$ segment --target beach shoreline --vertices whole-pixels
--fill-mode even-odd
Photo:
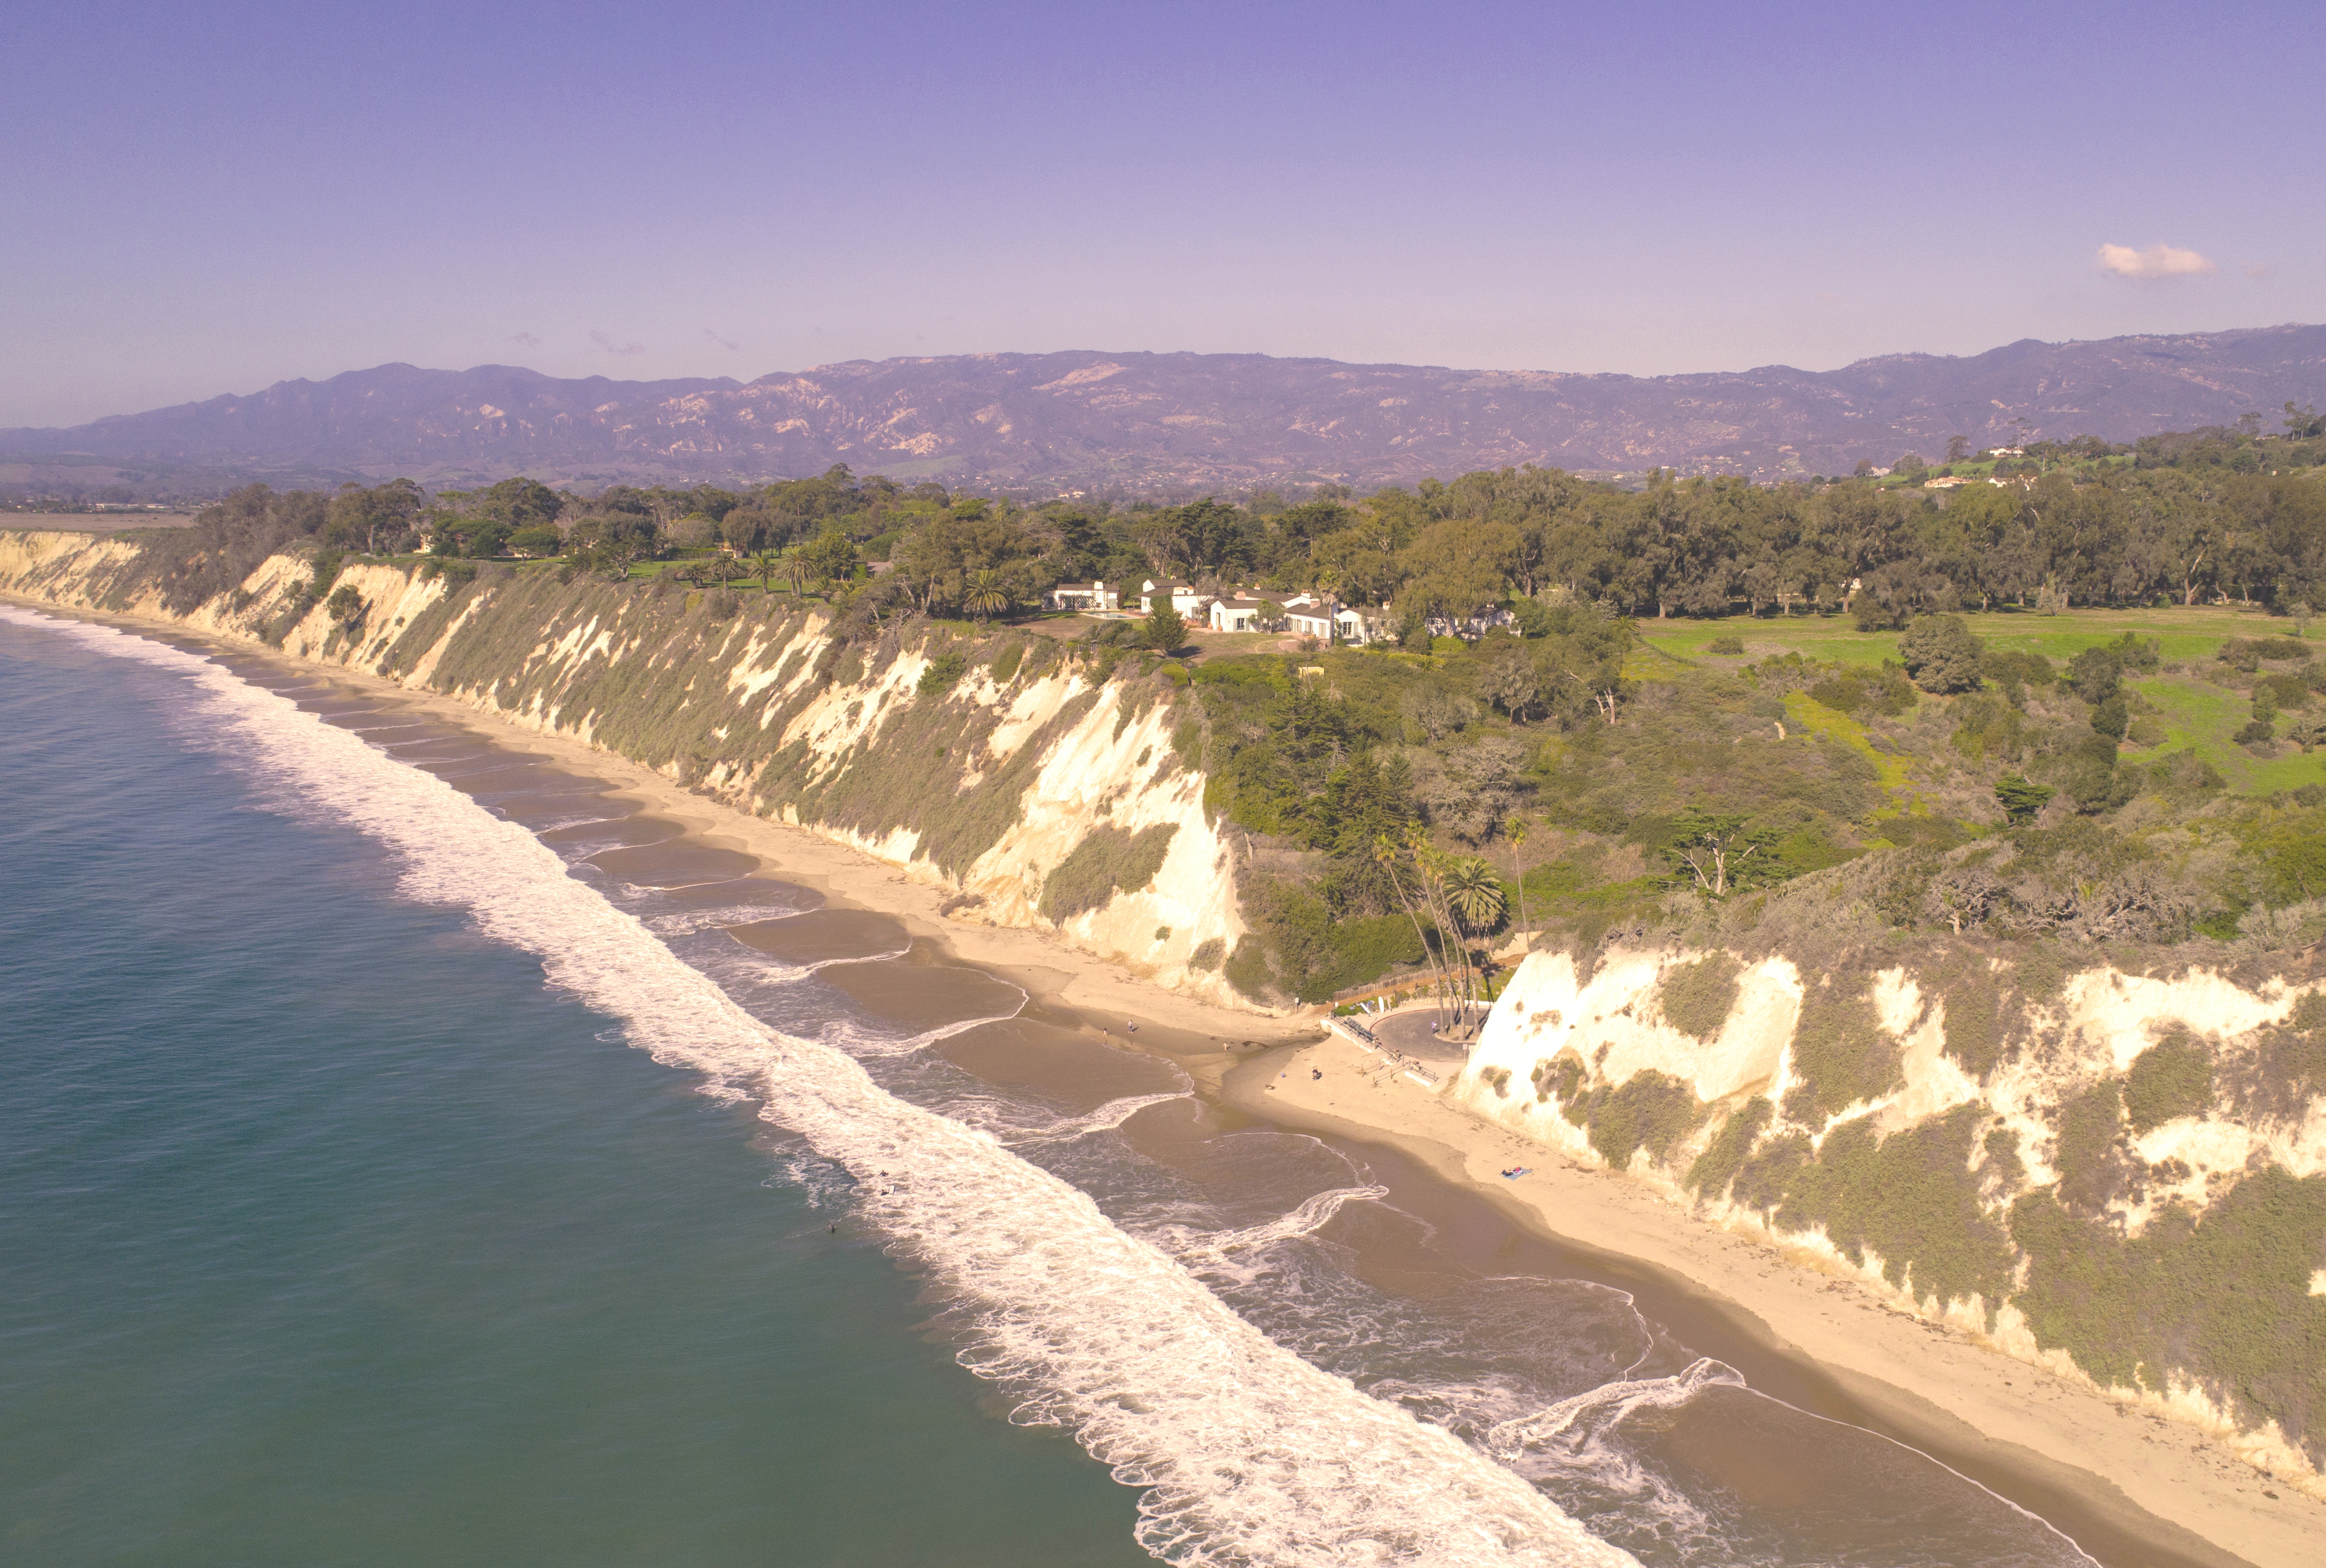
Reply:
[[[1466,1115],[1322,1027],[1316,1012],[1279,1016],[1226,1009],[1164,988],[1034,930],[954,920],[943,910],[950,891],[840,842],[719,803],[618,754],[510,719],[468,700],[154,617],[92,613],[5,593],[11,603],[229,649],[475,728],[494,744],[598,778],[703,843],[749,854],[767,874],[815,891],[834,905],[889,914],[951,960],[1002,977],[1027,992],[1028,1007],[1190,1067],[1205,1090],[1237,1111],[1289,1127],[1398,1150],[1546,1239],[1638,1266],[1726,1313],[1741,1332],[1828,1375],[1892,1433],[1979,1480],[1981,1471],[2028,1479],[2021,1491],[2065,1499],[2071,1513],[2154,1548],[2145,1560],[2278,1567],[2312,1562],[2326,1534],[2326,1506],[2262,1474],[2208,1436],[1909,1317],[1815,1260],[1696,1220],[1642,1184],[1612,1173],[1569,1164],[1555,1153]],[[1502,1180],[1500,1167],[1544,1162],[1521,1183]]]
[[[1279,1047],[1236,1066],[1222,1081],[1223,1098],[1245,1113],[1288,1127],[1395,1150],[1489,1201],[1534,1235],[1642,1267],[1723,1311],[1740,1331],[1776,1354],[1821,1369],[1885,1432],[2003,1494],[2056,1499],[2059,1514],[2024,1501],[2073,1537],[2079,1515],[2094,1534],[2148,1545],[2157,1558],[2286,1568],[2315,1562],[2326,1536],[2326,1504],[2264,1474],[2198,1430],[2113,1399],[2081,1383],[1977,1344],[1896,1309],[1819,1258],[1698,1220],[1634,1179],[1584,1165],[1463,1112],[1337,1035],[1312,1044]],[[1500,1173],[1524,1164],[1531,1174],[1513,1182]],[[2019,1477],[2031,1485],[1996,1486],[1996,1477]],[[2096,1540],[2103,1562],[2125,1558]]]

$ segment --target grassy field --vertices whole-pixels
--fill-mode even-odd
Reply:
[[[2014,609],[1962,615],[1971,630],[1993,648],[2042,653],[2056,662],[2129,632],[2159,641],[2162,657],[2174,661],[2210,658],[2232,636],[2293,636],[2293,622],[2255,608],[2197,607],[2185,608],[2075,609],[2052,616]],[[1706,645],[1721,637],[1739,637],[1753,659],[1794,650],[1808,657],[1874,666],[1896,656],[1897,633],[1860,634],[1848,617],[1798,615],[1789,618],[1741,617],[1660,623],[1650,617],[1638,622],[1649,648],[1689,660],[1702,657]],[[2319,646],[2326,654],[2326,636]]]
[[[2157,643],[2167,671],[2130,683],[2166,732],[2157,745],[2125,747],[2126,761],[2145,761],[2184,748],[2195,749],[2240,793],[2266,793],[2326,781],[2326,753],[2256,756],[2230,738],[2252,715],[2247,695],[2208,678],[2220,645],[2233,637],[2293,636],[2293,621],[2232,606],[2111,610],[2080,609],[2051,616],[2015,609],[1962,617],[1974,633],[1997,650],[2039,653],[2061,664],[2081,650],[2113,641],[2127,631]],[[1873,668],[1897,657],[1897,633],[1860,633],[1847,617],[1800,616],[1789,618],[1735,617],[1669,622],[1640,621],[1643,643],[1626,673],[1641,680],[1668,679],[1682,667],[1722,668],[1796,651],[1805,658]],[[1737,638],[1746,650],[1742,657],[1710,654],[1707,645],[1726,636]],[[2279,720],[2281,735],[2290,727],[2290,718]]]

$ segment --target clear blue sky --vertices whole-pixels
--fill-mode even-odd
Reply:
[[[147,5],[16,0],[0,14],[0,425],[63,423],[398,359],[437,367],[512,362],[562,375],[750,376],[851,357],[1070,348],[1253,352],[1467,366],[1651,373],[1787,363],[1819,369],[1884,351],[1976,352],[2007,341],[2326,320],[2326,216],[2317,116],[2326,5],[2265,5],[2233,13],[2183,5]]]

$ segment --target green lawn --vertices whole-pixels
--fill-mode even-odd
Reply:
[[[2075,609],[2052,616],[2012,608],[1961,617],[1974,632],[1990,645],[2004,650],[2040,652],[2058,662],[2129,631],[2158,641],[2163,658],[2178,661],[2210,657],[2231,636],[2294,636],[2293,620],[2237,607],[2196,607],[2185,608]],[[1689,661],[1706,660],[1705,645],[1726,636],[1741,639],[1751,660],[1794,650],[1808,657],[1872,666],[1896,656],[1898,633],[1859,633],[1847,616],[1796,615],[1791,617],[1735,617],[1697,620],[1639,620],[1647,648]],[[2326,637],[2320,638],[2321,653],[2326,654]],[[1651,665],[1637,673],[1652,674]]]
[[[2048,616],[2014,609],[1961,617],[1992,648],[2039,653],[2061,663],[2085,648],[2113,641],[2127,631],[2157,641],[2163,660],[2202,666],[2232,636],[2295,636],[2293,621],[2235,606],[2111,610],[2080,609]],[[1898,634],[1861,634],[1845,616],[1658,621],[1642,619],[1643,646],[1626,669],[1635,680],[1670,679],[1681,666],[1719,669],[1792,651],[1809,658],[1870,667],[1896,657]],[[2133,687],[2160,715],[2168,733],[2161,745],[2123,752],[2126,761],[2149,761],[2178,749],[2191,748],[2214,766],[2238,793],[2260,794],[2326,781],[2326,752],[2257,758],[2229,738],[2251,716],[2246,695],[2208,681],[2201,673],[2158,675],[2136,681]],[[1823,728],[1863,748],[1859,741],[1803,698],[1789,704],[1789,713],[1806,728]],[[1890,772],[1897,759],[1875,756],[1885,787],[1911,811],[1914,803]],[[1746,648],[1743,658],[1707,654],[1705,645],[1720,637],[1737,637]]]

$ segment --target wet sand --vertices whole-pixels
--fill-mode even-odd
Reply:
[[[1508,1227],[1655,1285],[1661,1297],[1693,1300],[1726,1331],[1698,1324],[1685,1339],[1743,1370],[1754,1386],[1815,1412],[1875,1431],[1919,1449],[2049,1521],[2111,1568],[2180,1563],[2291,1568],[2316,1563],[2326,1550],[2326,1506],[2244,1462],[2198,1431],[2107,1398],[2089,1385],[1980,1347],[1898,1311],[1820,1262],[1695,1220],[1633,1179],[1578,1165],[1455,1109],[1354,1045],[1337,1039],[1272,1051],[1230,1072],[1220,1087],[1224,1099],[1254,1116],[1398,1156],[1492,1204]],[[1522,1163],[1533,1174],[1510,1182],[1499,1171]],[[1724,1340],[1747,1348],[1731,1356],[1708,1347]]]
[[[1522,1187],[1497,1182],[1494,1168],[1515,1158],[1548,1159],[1392,1077],[1360,1089],[1361,1053],[1335,1039],[1317,1044],[1316,1022],[1238,1013],[1176,997],[1034,932],[955,923],[939,910],[946,891],[813,835],[727,810],[620,758],[495,719],[452,700],[334,670],[318,679],[279,658],[236,649],[230,658],[243,673],[360,728],[368,708],[394,752],[486,801],[505,793],[511,818],[626,817],[550,831],[607,838],[591,863],[637,886],[700,892],[707,905],[764,900],[781,916],[733,927],[735,939],[784,964],[826,964],[822,977],[866,1008],[914,1029],[994,1016],[1024,997],[1016,1018],[969,1027],[942,1044],[946,1058],[987,1081],[1092,1107],[1125,1093],[1158,1092],[1160,1081],[1125,1070],[1123,1047],[1176,1062],[1196,1079],[1204,1104],[1150,1108],[1123,1129],[1140,1150],[1170,1165],[1200,1164],[1207,1138],[1251,1118],[1313,1131],[1362,1155],[1403,1211],[1427,1219],[1451,1250],[1417,1260],[1385,1244],[1365,1254],[1363,1268],[1419,1293],[1447,1289],[1465,1270],[1589,1279],[1633,1292],[1645,1315],[1693,1350],[1735,1365],[1758,1389],[1807,1411],[1897,1437],[2050,1520],[2111,1568],[2248,1561],[2267,1568],[2316,1560],[2326,1509],[2280,1484],[2276,1502],[2259,1496],[2269,1481],[2202,1438],[1885,1310],[1867,1294],[1684,1217],[1633,1183],[1596,1172],[1549,1169]],[[1744,1493],[1781,1498],[1801,1485],[1800,1470],[1693,1421],[1679,1421],[1664,1436],[1670,1456]],[[216,652],[216,646],[146,622],[178,643]],[[913,979],[898,983],[898,951]]]

